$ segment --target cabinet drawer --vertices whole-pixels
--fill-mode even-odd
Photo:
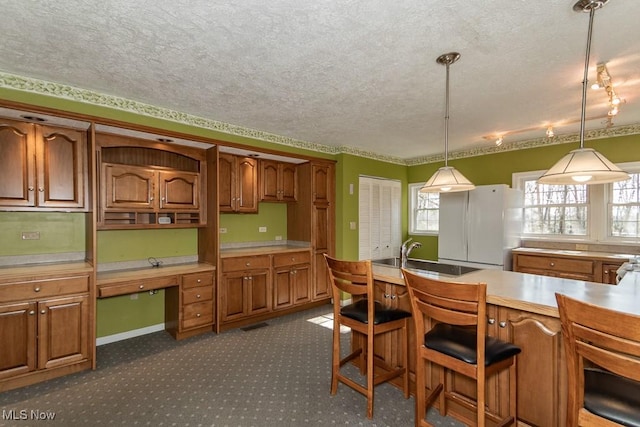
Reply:
[[[250,269],[255,269],[270,268],[270,258],[266,254],[261,256],[252,256],[246,257],[228,258],[222,259],[222,266],[223,272],[236,271],[240,271]]]
[[[213,286],[203,286],[201,287],[190,288],[183,291],[183,303],[184,305],[213,299]]]
[[[277,268],[278,267],[296,265],[306,263],[310,263],[311,257],[309,251],[305,251],[301,252],[283,253],[274,255],[273,262],[273,266]]]
[[[517,260],[518,267],[542,269],[552,271],[559,271],[586,274],[594,274],[594,261],[582,259],[571,259],[563,258],[545,257],[522,255],[518,255]]]
[[[178,277],[174,275],[175,276],[169,276],[158,278],[153,278],[143,279],[132,281],[99,286],[99,297],[107,297],[130,294],[145,291],[165,288],[173,286],[178,286]]]
[[[213,285],[213,274],[210,272],[203,272],[205,273],[200,273],[186,274],[182,276],[182,284],[183,288],[189,288],[209,285]]]
[[[85,293],[89,291],[89,280],[88,276],[76,276],[78,277],[57,278],[53,279],[10,283],[0,285],[0,302],[24,300],[63,295]]]
[[[187,329],[195,327],[213,323],[213,301],[205,301],[202,302],[191,304],[184,306],[182,324],[182,329]]]

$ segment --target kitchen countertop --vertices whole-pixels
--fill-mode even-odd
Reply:
[[[456,277],[418,270],[410,270],[424,276],[441,280],[455,282],[482,282],[487,283],[487,302],[493,304],[510,308],[519,309],[553,317],[559,317],[555,297],[556,292],[565,294],[570,297],[590,303],[633,314],[640,315],[640,271],[628,272],[618,285],[612,285],[508,271],[486,269],[464,274]],[[405,285],[400,269],[391,267],[373,264],[374,279],[400,285]]]
[[[134,280],[140,280],[166,276],[202,272],[215,271],[215,266],[205,263],[193,263],[191,264],[183,264],[163,266],[157,268],[149,267],[139,269],[121,270],[117,270],[97,273],[97,283],[98,287]]]
[[[238,248],[220,249],[220,258],[226,258],[242,256],[249,256],[270,254],[277,253],[292,252],[307,251],[311,250],[309,246],[291,245],[284,244],[282,245],[277,245],[257,246]]]

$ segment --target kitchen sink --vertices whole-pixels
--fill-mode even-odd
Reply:
[[[406,268],[419,270],[430,271],[453,276],[457,276],[479,270],[476,268],[451,264],[447,264],[430,261],[414,259],[407,259]],[[400,260],[397,256],[396,257],[388,258],[372,260],[373,264],[383,265],[400,268]]]

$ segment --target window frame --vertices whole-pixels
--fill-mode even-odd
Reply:
[[[527,240],[533,240],[567,242],[603,243],[618,244],[631,243],[638,244],[640,237],[624,237],[612,236],[609,231],[609,226],[611,219],[609,215],[609,207],[611,203],[612,191],[612,184],[596,184],[592,185],[587,185],[588,198],[587,211],[587,235],[583,236],[552,235],[536,234],[522,234],[522,239]],[[512,174],[512,188],[517,188],[523,190],[525,181],[539,178],[546,171],[542,170],[534,171],[520,172]],[[616,164],[622,169],[632,174],[640,174],[640,162],[629,162]]]
[[[409,235],[438,236],[439,230],[416,230],[417,219],[415,214],[416,210],[417,202],[417,197],[420,189],[425,185],[424,181],[419,183],[409,183],[407,189],[408,187],[408,198],[409,204],[408,209]],[[438,194],[436,193],[425,193],[428,194]],[[438,211],[440,209],[433,209]]]

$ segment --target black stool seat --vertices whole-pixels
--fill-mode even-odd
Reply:
[[[376,300],[375,302],[374,311],[374,325],[381,324],[409,317],[411,317],[411,313],[403,310],[390,308],[384,306]],[[367,299],[362,299],[354,303],[343,307],[340,311],[341,315],[366,324],[368,323],[368,304]]]
[[[640,382],[631,380],[600,369],[588,368],[584,370],[585,389],[584,394],[584,407],[591,412],[615,422],[627,426],[640,427]]]
[[[424,335],[424,342],[426,347],[440,352],[463,361],[470,364],[477,364],[477,353],[476,349],[477,341],[477,337],[475,329],[471,329],[459,326],[455,326],[443,323],[439,323]],[[493,337],[486,336],[485,341],[485,366],[504,360],[520,353],[521,349],[517,346]]]

